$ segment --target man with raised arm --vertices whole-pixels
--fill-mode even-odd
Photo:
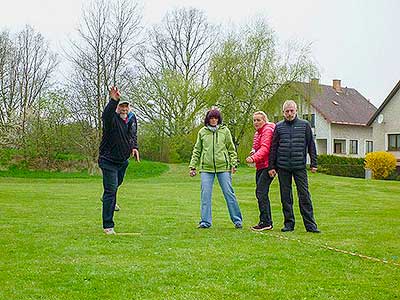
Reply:
[[[137,120],[134,114],[130,110],[130,103],[126,100],[120,100],[121,95],[117,87],[112,87],[110,91],[110,100],[105,107],[102,115],[103,129],[103,133],[99,151],[99,158],[98,162],[103,174],[103,186],[104,190],[102,198],[103,202],[102,212],[103,228],[105,234],[115,234],[113,217],[116,204],[116,198],[118,187],[122,184],[127,167],[129,163],[130,154],[136,158],[140,162],[137,141]]]

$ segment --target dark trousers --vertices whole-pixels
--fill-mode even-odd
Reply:
[[[114,223],[113,219],[116,202],[116,198],[118,187],[122,184],[128,164],[128,160],[121,164],[116,164],[106,160],[100,158],[99,163],[99,167],[101,168],[103,175],[103,186],[104,190],[102,200],[103,198],[102,216],[103,228],[114,228]]]
[[[268,173],[268,169],[264,168],[256,171],[256,197],[258,201],[258,205],[260,213],[260,219],[259,224],[264,224],[270,227],[273,223],[272,220],[270,203],[269,196],[269,191],[270,185],[273,180]]]
[[[284,214],[284,226],[287,228],[294,229],[295,223],[295,219],[293,211],[293,204],[292,181],[293,177],[297,188],[297,195],[298,193],[300,211],[302,216],[304,225],[306,229],[312,230],[317,228],[313,213],[313,208],[310,194],[308,188],[308,182],[307,173],[306,169],[294,170],[288,170],[278,169],[278,175],[280,186],[280,191],[283,214]]]

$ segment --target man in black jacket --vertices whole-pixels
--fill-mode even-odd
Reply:
[[[308,187],[308,181],[306,167],[306,157],[308,151],[311,161],[310,166],[313,173],[317,172],[317,155],[311,127],[308,121],[302,120],[297,117],[297,104],[292,100],[287,100],[283,105],[284,120],[277,123],[274,133],[269,158],[269,175],[273,177],[278,173],[283,214],[284,214],[284,227],[280,230],[283,232],[293,231],[295,226],[295,220],[293,210],[292,178],[294,178],[298,194],[300,210],[305,228],[308,232],[319,233],[313,214],[313,208],[311,198]]]
[[[128,166],[130,154],[140,161],[137,143],[137,121],[135,115],[130,110],[128,101],[124,100],[120,100],[120,93],[117,87],[112,87],[110,91],[110,100],[104,109],[102,116],[103,126],[103,133],[99,153],[99,165],[103,174],[103,184],[104,190],[102,199],[103,203],[102,216],[104,232],[107,234],[115,234],[113,217],[116,203],[116,198],[118,187],[122,184],[127,166]]]

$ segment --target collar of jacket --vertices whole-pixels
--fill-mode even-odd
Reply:
[[[258,133],[261,133],[267,124],[267,121],[263,126],[258,129],[257,130]]]
[[[213,127],[209,125],[205,126],[206,129],[212,132],[215,132],[219,130],[225,126],[221,124],[218,124],[216,127],[215,131],[214,131],[208,127]]]
[[[293,120],[289,121],[286,119],[284,121],[289,124],[293,124],[298,118],[297,115],[296,116]]]

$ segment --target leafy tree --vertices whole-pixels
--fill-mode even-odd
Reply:
[[[254,111],[262,109],[268,111],[280,104],[275,101],[273,96],[282,84],[289,82],[301,80],[314,76],[317,71],[310,58],[310,50],[309,46],[299,47],[290,43],[285,53],[280,55],[279,49],[275,35],[264,20],[258,19],[257,21],[241,29],[238,33],[232,32],[224,39],[221,46],[212,57],[210,74],[211,84],[209,97],[215,100],[216,105],[222,109],[225,121],[230,127],[235,145],[238,146],[247,130],[251,125],[251,116]]]

